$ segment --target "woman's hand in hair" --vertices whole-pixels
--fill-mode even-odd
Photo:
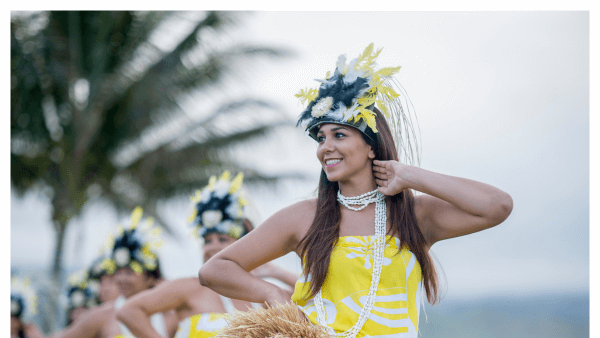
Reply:
[[[393,196],[406,189],[410,188],[411,178],[410,170],[411,166],[405,165],[397,161],[389,160],[391,161],[385,161],[373,160],[373,171],[375,178],[375,183],[379,186],[378,190],[385,195]]]

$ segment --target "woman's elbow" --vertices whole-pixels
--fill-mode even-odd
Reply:
[[[513,207],[513,201],[511,196],[507,193],[503,192],[503,193],[498,195],[494,204],[494,210],[492,214],[492,217],[494,225],[497,225],[503,222],[508,218],[512,211]]]
[[[129,307],[126,304],[116,311],[116,316],[118,321],[125,323],[128,322],[128,314],[130,311]]]
[[[198,273],[198,276],[200,284],[205,287],[210,287],[211,285],[212,277],[214,276],[213,271],[214,270],[213,266],[213,262],[208,261],[210,262],[205,263],[200,269]]]

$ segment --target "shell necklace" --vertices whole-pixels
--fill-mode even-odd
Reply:
[[[386,212],[385,195],[377,190],[372,191],[356,197],[344,197],[338,189],[337,201],[349,209],[355,211],[359,211],[363,209],[371,203],[375,202],[375,238],[374,261],[371,284],[369,289],[368,298],[362,309],[357,322],[348,330],[344,332],[337,333],[325,323],[325,308],[323,302],[321,290],[314,296],[314,303],[316,308],[318,324],[325,328],[330,336],[335,337],[355,338],[358,333],[362,328],[369,316],[375,300],[376,293],[380,279],[383,263],[385,244],[386,222]]]

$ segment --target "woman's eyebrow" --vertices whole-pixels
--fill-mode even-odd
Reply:
[[[346,130],[347,130],[347,128],[342,126],[338,127],[335,127],[331,129],[331,131]],[[320,130],[316,133],[319,134],[325,133],[321,130]]]

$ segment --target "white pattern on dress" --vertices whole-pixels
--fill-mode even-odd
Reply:
[[[360,244],[359,246],[348,246],[347,249],[358,251],[358,253],[354,252],[351,252],[346,255],[346,258],[351,259],[359,257],[364,257],[365,261],[364,266],[367,270],[371,269],[371,262],[373,258],[373,251],[375,247],[376,237],[374,236],[361,236],[360,239],[352,237],[346,237],[344,241]],[[384,257],[383,260],[383,265],[386,266],[390,265],[392,261],[390,258]],[[385,248],[389,248],[390,244],[386,244]]]

